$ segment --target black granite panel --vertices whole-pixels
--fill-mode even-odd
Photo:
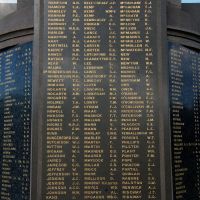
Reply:
[[[29,200],[30,192],[30,168],[31,130],[31,109],[32,67],[32,43],[28,43],[11,48],[0,51],[0,199],[21,200]]]
[[[200,137],[200,75],[200,54],[195,51],[180,45],[173,43],[169,43],[169,51],[170,55],[169,59],[170,73],[170,102],[172,141],[173,170],[174,190],[174,198],[177,199],[189,200],[194,199],[200,199]]]

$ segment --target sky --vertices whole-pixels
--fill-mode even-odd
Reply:
[[[200,3],[200,0],[182,0],[183,3]]]

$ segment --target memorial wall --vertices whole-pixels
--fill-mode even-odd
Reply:
[[[174,199],[182,199],[187,200],[196,199],[200,199],[200,129],[200,61],[200,53],[193,49],[188,48],[176,43],[169,43],[169,56],[170,78],[170,106],[171,126],[171,130],[173,170],[174,194]]]
[[[83,1],[77,0],[70,1],[66,0],[55,1],[49,0],[40,9],[36,25],[40,32],[36,42],[36,50],[40,60],[37,64],[42,71],[39,75],[41,80],[35,88],[35,97],[38,107],[32,108],[39,111],[32,126],[39,128],[33,132],[33,136],[38,138],[38,154],[35,158],[39,164],[33,168],[32,175],[37,171],[38,176],[33,181],[33,191],[37,186],[37,193],[32,193],[32,199],[58,199],[78,200],[85,199],[90,200],[101,199],[143,199],[147,200],[164,198],[166,196],[164,168],[164,156],[160,146],[164,146],[164,134],[161,130],[164,117],[159,118],[161,101],[159,91],[161,87],[159,76],[162,77],[162,68],[166,67],[162,61],[162,42],[161,20],[165,18],[161,14],[164,5],[160,5],[160,1],[135,1],[129,0],[123,1],[87,0]],[[42,94],[42,98],[36,98]]]
[[[137,0],[109,0],[83,0],[35,1],[34,36],[33,41],[33,15],[33,0],[19,0],[16,12],[0,21],[0,199],[5,200],[136,200],[200,200],[200,180],[199,167],[200,157],[199,140],[200,123],[199,119],[200,79],[200,65],[198,31],[195,20],[191,23],[191,17],[184,21],[185,13],[181,13],[181,6],[180,1],[169,0],[168,5],[168,33],[166,22],[166,6],[165,1]],[[185,6],[196,18],[198,14],[198,8],[193,12]]]
[[[29,200],[30,192],[30,169],[31,129],[31,112],[32,90],[32,44],[31,42],[0,51],[0,200]]]

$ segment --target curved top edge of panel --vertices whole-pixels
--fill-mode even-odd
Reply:
[[[17,11],[7,16],[0,20],[0,49],[1,49],[18,44],[32,40],[33,34],[33,26],[34,28],[33,22],[33,18],[34,14],[33,10],[33,6],[29,6],[17,10]]]
[[[182,5],[180,8],[172,5],[173,4],[168,4],[167,13],[167,19],[168,29],[171,29],[184,32],[187,33],[188,37],[190,37],[190,33],[192,37],[196,37],[197,39],[198,40],[200,36],[200,22],[199,18],[200,8],[200,4],[196,4],[195,6],[187,5]]]

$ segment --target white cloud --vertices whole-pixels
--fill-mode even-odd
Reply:
[[[17,0],[0,0],[0,3],[17,3]]]

